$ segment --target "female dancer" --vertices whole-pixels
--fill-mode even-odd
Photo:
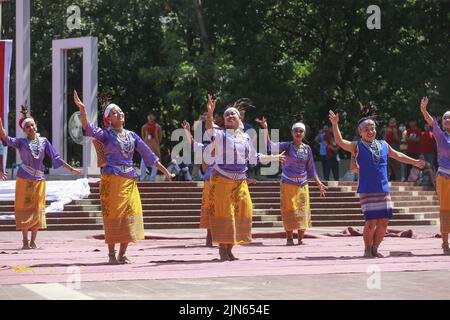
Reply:
[[[0,139],[9,146],[18,150],[22,160],[22,164],[17,172],[14,207],[16,225],[16,229],[22,231],[23,241],[23,245],[22,249],[37,249],[36,240],[38,229],[46,229],[45,200],[45,196],[46,182],[44,178],[44,166],[43,162],[46,154],[51,159],[53,168],[56,169],[62,166],[76,175],[80,175],[81,171],[74,168],[67,164],[58,154],[47,138],[41,136],[37,131],[37,125],[34,119],[29,115],[26,105],[21,107],[23,116],[19,119],[19,127],[23,130],[27,137],[25,138],[14,138],[7,136],[0,118]],[[31,241],[28,240],[28,231],[31,230]]]
[[[212,237],[212,241],[219,244],[219,252],[221,261],[227,261],[238,260],[231,251],[234,245],[247,243],[251,242],[252,212],[252,204],[246,179],[247,161],[255,165],[258,160],[263,163],[284,160],[284,154],[272,156],[257,154],[252,145],[250,136],[243,132],[243,127],[238,109],[240,103],[235,103],[232,108],[227,108],[224,113],[225,124],[226,128],[222,130],[213,128],[213,117],[216,101],[212,96],[208,94],[208,114],[206,124],[206,129],[213,142],[211,148],[214,148],[214,169],[211,175],[210,200],[209,212]]]
[[[354,155],[359,169],[359,177],[357,194],[359,192],[362,211],[366,220],[363,235],[365,246],[364,257],[384,257],[378,252],[378,248],[382,241],[387,229],[389,219],[392,218],[393,212],[387,174],[387,161],[388,157],[393,157],[397,161],[423,168],[426,163],[422,160],[416,160],[407,156],[404,154],[395,150],[391,147],[383,140],[376,140],[376,125],[374,120],[369,117],[362,118],[358,123],[358,128],[361,140],[357,142],[351,142],[342,138],[338,125],[339,121],[339,115],[330,110],[329,113],[329,119],[332,124],[336,142],[340,147]]]
[[[305,126],[302,122],[297,122],[293,124],[291,131],[293,139],[292,141],[276,143],[272,142],[268,133],[268,126],[266,118],[256,120],[264,130],[265,138],[268,143],[269,148],[273,151],[286,152],[286,159],[282,170],[280,192],[280,204],[283,223],[286,233],[287,241],[286,245],[290,246],[294,245],[293,234],[294,229],[298,231],[298,245],[303,244],[302,240],[306,229],[311,228],[311,216],[308,177],[313,178],[320,190],[320,196],[324,196],[327,188],[320,180],[317,174],[311,147],[303,142],[305,135]]]
[[[426,122],[433,128],[433,134],[436,141],[439,157],[439,167],[437,172],[436,185],[436,189],[440,204],[440,229],[443,243],[442,244],[443,251],[445,255],[450,255],[448,237],[450,230],[450,111],[445,112],[442,118],[442,126],[444,129],[443,131],[439,126],[437,118],[432,117],[427,110],[428,101],[428,97],[424,97],[421,101],[420,108]]]
[[[144,239],[143,217],[141,200],[136,181],[137,175],[133,167],[132,161],[135,150],[139,152],[148,167],[155,165],[169,179],[174,178],[160,162],[158,158],[136,133],[124,129],[125,116],[121,109],[115,104],[109,104],[104,111],[104,116],[108,129],[101,129],[88,123],[84,104],[79,98],[76,91],[74,91],[74,101],[80,110],[82,126],[85,136],[93,137],[101,142],[104,146],[106,163],[102,170],[100,186],[100,196],[105,234],[105,241],[108,245],[109,253],[109,264],[125,264],[131,262],[125,255],[129,243]],[[120,243],[120,248],[117,259],[115,253],[115,243]]]

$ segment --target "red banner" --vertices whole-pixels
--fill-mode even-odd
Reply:
[[[2,120],[4,127],[8,133],[8,123],[9,101],[10,73],[11,64],[12,56],[12,47],[13,43],[12,40],[0,40],[0,116]],[[3,161],[2,166],[5,170],[6,160],[6,155],[7,148],[3,148]]]

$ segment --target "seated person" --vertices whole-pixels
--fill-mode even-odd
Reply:
[[[412,182],[416,182],[420,185],[431,185],[435,188],[435,173],[433,168],[429,162],[426,162],[425,168],[421,169],[414,167],[412,168],[407,181]],[[419,157],[419,159],[424,160],[426,159],[422,153]]]

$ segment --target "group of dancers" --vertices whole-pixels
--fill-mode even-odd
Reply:
[[[295,122],[291,128],[292,140],[276,143],[270,140],[267,120],[263,118],[257,121],[263,129],[270,155],[257,153],[253,146],[250,136],[243,131],[244,127],[240,117],[241,99],[228,106],[224,112],[224,128],[214,124],[214,113],[217,102],[213,96],[208,95],[206,130],[212,144],[206,146],[192,139],[189,124],[184,120],[183,127],[196,152],[210,147],[210,157],[205,176],[201,209],[200,227],[207,229],[206,245],[210,246],[214,243],[219,245],[219,257],[221,261],[231,261],[239,259],[233,253],[233,246],[252,242],[252,202],[247,181],[248,164],[282,162],[282,171],[280,177],[280,210],[286,234],[286,245],[294,245],[294,230],[298,235],[297,244],[303,244],[304,231],[311,227],[311,214],[308,179],[316,181],[321,196],[326,196],[327,187],[321,182],[317,174],[311,147],[303,142],[307,128],[303,122]],[[147,167],[157,167],[170,181],[174,176],[161,163],[150,147],[135,133],[124,128],[125,114],[117,104],[108,103],[103,110],[104,129],[88,123],[84,104],[74,90],[73,97],[81,115],[83,134],[94,139],[103,146],[104,154],[100,184],[100,197],[105,236],[110,264],[126,264],[131,262],[125,254],[129,243],[144,239],[144,231],[142,206],[136,180],[138,176],[133,166],[133,156],[136,150]],[[377,121],[370,116],[362,118],[357,124],[361,141],[353,142],[343,139],[339,129],[339,115],[330,110],[329,115],[336,143],[355,158],[359,173],[358,192],[365,223],[363,235],[365,248],[363,256],[368,258],[383,257],[379,250],[389,222],[393,215],[387,172],[388,157],[423,169],[426,161],[413,159],[393,149],[383,140],[376,140]],[[13,138],[8,136],[0,119],[0,138],[4,144],[19,150],[23,162],[18,171],[16,181],[15,207],[16,229],[23,232],[23,249],[37,249],[36,238],[38,229],[46,229],[45,202],[44,155],[50,157],[54,168],[63,167],[77,175],[81,172],[67,164],[56,152],[48,140],[37,133],[37,124],[25,109],[19,123],[27,138]],[[450,227],[450,110],[442,116],[442,130],[437,119],[432,117],[427,110],[428,98],[423,97],[420,108],[426,122],[432,126],[438,149],[439,161],[436,189],[440,204],[440,226],[443,254],[450,254],[448,235]],[[120,247],[117,256],[115,248],[117,243]],[[31,243],[28,239],[28,233],[31,229]],[[7,178],[3,173],[1,179]]]

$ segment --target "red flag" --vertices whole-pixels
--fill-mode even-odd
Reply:
[[[0,116],[2,121],[7,133],[8,131],[8,123],[9,101],[10,72],[12,57],[12,47],[13,43],[12,40],[0,40]],[[4,170],[6,166],[7,147],[3,148],[3,164],[1,164]]]

